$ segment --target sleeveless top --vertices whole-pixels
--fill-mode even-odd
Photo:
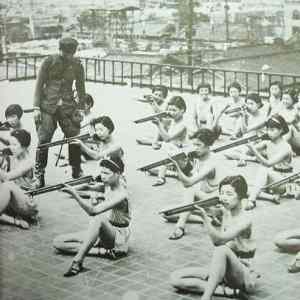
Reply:
[[[252,226],[250,226],[239,234],[239,235],[232,240],[227,242],[226,245],[230,247],[233,252],[240,258],[253,258],[256,250],[256,246],[255,242],[252,237]],[[235,226],[235,222],[238,222],[244,218],[246,213],[245,212],[235,220],[229,213],[223,215],[222,226],[221,224],[221,229],[224,233],[229,227]]]
[[[208,124],[208,116],[211,115],[213,116],[213,107],[210,99],[206,102],[203,102],[202,100],[200,101],[196,101],[195,104],[194,109],[194,113],[196,117],[196,124],[198,128],[198,129],[206,127],[211,124]]]
[[[205,166],[209,164],[214,166],[214,171],[211,172],[211,173],[198,183],[201,191],[202,191],[206,193],[211,193],[218,190],[218,187],[222,177],[219,168],[216,166],[218,165],[217,160],[218,162],[218,155],[214,154],[215,153],[210,153],[209,158],[203,161],[198,159],[194,159],[192,162],[193,166],[192,174],[194,175],[199,173]]]

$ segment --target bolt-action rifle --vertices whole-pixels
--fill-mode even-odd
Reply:
[[[194,210],[196,207],[194,206],[199,206],[203,208],[206,208],[220,204],[219,197],[212,197],[207,199],[206,199],[193,202],[193,203],[175,207],[176,208],[167,209],[160,211],[159,214],[162,214],[166,216],[169,216],[180,213]]]
[[[268,138],[268,136],[264,134],[263,135],[259,135],[255,134],[255,135],[248,137],[242,138],[230,143],[212,148],[211,151],[216,153],[219,152],[235,147],[242,145],[247,144],[250,142],[252,142],[260,140],[264,140]],[[171,163],[173,162],[170,158],[166,158],[161,160],[147,165],[139,168],[136,170],[143,171],[147,171],[153,168],[154,168]],[[192,150],[188,152],[181,152],[170,157],[174,160],[178,160],[191,157],[194,153],[197,153],[197,150]]]
[[[73,186],[91,182],[95,180],[95,179],[93,176],[89,175],[90,176],[85,176],[77,179],[71,180],[66,182],[48,186],[27,191],[24,193],[32,197],[38,195],[57,190],[62,189],[65,185],[66,184]]]
[[[134,120],[134,123],[138,124],[154,120],[156,118],[163,118],[168,116],[170,114],[167,112],[161,112],[159,113],[153,114],[146,117],[140,119]]]

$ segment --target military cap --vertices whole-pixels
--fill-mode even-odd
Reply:
[[[59,49],[68,53],[75,53],[78,45],[78,43],[76,39],[68,37],[67,37],[60,39],[59,44]]]

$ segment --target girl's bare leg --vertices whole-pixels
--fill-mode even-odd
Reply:
[[[230,287],[241,288],[244,284],[244,267],[237,257],[228,246],[219,246],[215,248],[215,250],[212,259],[209,275],[207,283],[205,287],[204,293],[201,299],[204,300],[211,300],[214,292],[219,284],[223,282],[225,277]]]
[[[196,293],[203,293],[207,281],[208,275],[207,271],[201,268],[197,267],[188,267],[190,268],[186,268],[175,271],[171,273],[170,280],[171,285],[175,288],[179,290]]]
[[[290,230],[279,233],[275,238],[274,242],[277,247],[284,251],[289,252],[296,252],[300,251],[300,229],[298,228],[299,229]]]

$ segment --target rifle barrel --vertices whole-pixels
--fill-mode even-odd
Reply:
[[[140,119],[134,120],[134,123],[138,124],[150,121],[156,118],[160,118],[165,117],[169,114],[166,112],[160,112],[162,113],[153,114],[151,115]]]
[[[89,175],[90,176],[85,176],[80,178],[68,181],[64,183],[61,183],[49,186],[31,190],[25,192],[25,194],[32,196],[38,195],[53,191],[58,190],[64,187],[65,184],[72,185],[76,185],[90,182],[95,179],[94,178],[93,176]]]
[[[275,187],[280,186],[286,183],[292,182],[297,179],[300,178],[300,172],[296,173],[295,173],[278,181],[274,182],[263,187],[262,189],[266,191],[271,190]]]
[[[42,144],[38,146],[38,149],[42,149],[51,147],[64,144],[69,143],[74,140],[77,139],[83,140],[89,138],[90,136],[90,134],[89,133],[81,135],[72,137],[70,137],[65,139],[59,140],[52,142]]]
[[[217,205],[219,202],[219,197],[212,197],[207,199],[196,201],[190,204],[180,206],[173,208],[160,211],[159,214],[163,214],[167,216],[169,216],[180,213],[194,210],[195,209],[195,205],[202,206],[200,207],[206,208]]]
[[[23,109],[23,112],[26,113],[30,113],[34,112],[34,109],[32,108],[28,109]]]

